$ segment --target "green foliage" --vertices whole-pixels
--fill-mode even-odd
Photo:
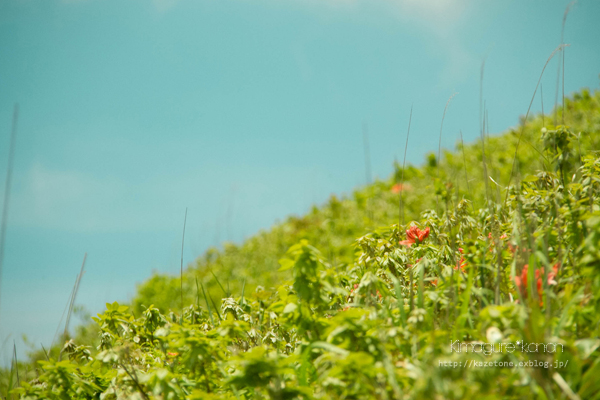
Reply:
[[[94,318],[98,337],[92,346],[80,337],[65,342],[59,357],[37,362],[37,378],[21,379],[20,385],[10,384],[1,396],[30,399],[401,399],[563,398],[600,399],[600,221],[600,158],[596,151],[600,138],[600,93],[582,92],[566,102],[566,126],[544,127],[541,117],[529,122],[523,129],[522,143],[513,170],[513,158],[520,129],[501,136],[485,138],[486,157],[479,142],[439,159],[431,155],[423,168],[408,167],[403,183],[397,169],[389,181],[379,181],[344,198],[332,197],[327,204],[303,217],[293,217],[239,245],[226,245],[221,251],[211,250],[185,272],[183,285],[187,308],[181,310],[178,277],[155,275],[140,287],[131,307],[109,303],[105,312]],[[557,351],[490,351],[490,347],[519,343],[552,344]],[[486,352],[456,351],[455,342],[485,345]],[[398,183],[402,185],[407,225],[400,223]],[[496,366],[508,362],[517,367]]]

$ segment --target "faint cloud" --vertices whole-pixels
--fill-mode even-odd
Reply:
[[[464,13],[468,1],[464,0],[460,1],[452,0],[386,0],[400,9],[404,15],[412,18],[416,18],[433,23],[437,29],[444,28],[448,25],[460,20]]]
[[[168,11],[176,5],[179,1],[180,0],[153,0],[153,4],[155,8],[159,13],[163,13]]]
[[[175,176],[165,175],[128,182],[115,177],[100,177],[80,171],[53,169],[38,163],[32,166],[21,179],[22,184],[13,191],[13,201],[11,225],[23,227],[30,227],[83,233],[117,231],[136,231],[169,229],[174,223],[173,212],[179,212],[181,208],[179,196],[185,199],[197,199],[201,193],[202,178],[197,173]],[[176,219],[179,223],[179,213]]]
[[[25,178],[25,185],[16,195],[18,202],[15,210],[16,216],[15,223],[24,225],[80,231],[103,229],[110,228],[117,220],[105,212],[108,205],[112,204],[117,200],[117,196],[122,193],[123,185],[116,181],[102,181],[83,173],[74,171],[51,170],[40,164],[34,164]]]
[[[350,16],[355,22],[378,26],[386,27],[395,26],[401,25],[408,35],[419,38],[422,42],[426,51],[437,57],[444,66],[443,71],[438,77],[440,84],[447,86],[453,86],[457,82],[471,77],[481,61],[480,56],[471,52],[466,46],[462,34],[462,28],[472,16],[472,10],[473,0],[293,0],[293,4],[303,7],[325,18],[333,16]],[[305,79],[309,75],[310,67],[300,47],[294,49],[294,55]],[[265,0],[270,3],[275,0]]]
[[[168,11],[174,7],[181,0],[152,0],[152,5],[156,11],[160,13],[164,13]],[[92,0],[59,0],[63,4],[67,4],[67,5],[83,3],[87,2]]]

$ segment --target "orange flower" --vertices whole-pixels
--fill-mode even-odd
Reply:
[[[459,252],[461,253],[461,257],[457,264],[454,268],[457,271],[459,267],[463,272],[467,264],[466,261],[462,255],[463,254],[463,250],[462,248],[458,248]]]
[[[397,194],[401,192],[402,191],[406,191],[411,189],[411,186],[408,184],[396,183],[398,184],[393,185],[391,189],[391,192]]]
[[[516,250],[514,246],[508,241],[507,243],[509,251],[513,254],[514,254]],[[503,233],[499,238],[500,240],[507,239],[508,237],[506,233]],[[494,246],[494,241],[492,241],[489,250],[491,253],[493,250],[492,246]],[[491,231],[488,235],[488,238],[491,239],[493,238],[492,235]]]
[[[167,355],[171,357],[175,357],[179,355],[179,353],[175,352],[167,352]]]
[[[528,263],[524,267],[520,276],[514,276],[515,284],[521,293],[523,298],[527,298],[528,293],[527,289],[528,267]],[[543,304],[542,298],[543,292],[543,283],[541,275],[544,271],[541,269],[536,269],[535,274],[536,283],[538,295],[540,299],[540,306],[544,305]],[[557,285],[555,278],[557,276],[560,263],[556,263],[548,274],[547,281],[548,285]]]
[[[354,288],[350,290],[350,294],[347,300],[349,303],[351,299],[352,294],[353,295],[355,288],[356,290],[359,286],[359,284],[354,284],[353,287]]]
[[[419,243],[423,242],[429,235],[430,231],[430,227],[426,227],[424,230],[420,230],[417,226],[412,225],[406,232],[407,236],[407,240],[401,241],[400,240],[399,244],[405,245],[410,247],[412,244]]]

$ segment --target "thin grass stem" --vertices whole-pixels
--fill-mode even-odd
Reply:
[[[539,86],[544,72],[549,62],[554,56],[554,55],[564,47],[569,46],[567,45],[561,44],[553,51],[545,63],[540,75],[537,83],[531,100],[526,114],[522,124],[521,131],[518,137],[517,143],[515,149],[515,154],[514,156],[508,183],[505,187],[509,188],[514,174],[518,152],[519,145],[521,141],[525,128],[528,117]],[[509,190],[507,190],[505,201],[508,201]]]
[[[9,145],[8,164],[5,185],[4,198],[2,214],[2,218],[0,226],[0,302],[1,304],[2,282],[2,275],[5,246],[7,226],[8,222],[8,216],[10,197],[12,177],[14,166],[14,157],[16,145],[17,125],[18,121],[19,109],[18,103],[14,105],[11,134]]]
[[[406,160],[407,150],[411,124],[412,118],[413,105],[411,103],[411,108],[409,118],[406,141],[405,144],[404,155],[402,167],[400,187],[399,198],[400,196],[400,209],[401,225],[404,225],[404,206],[403,199],[404,179],[404,175]]]
[[[181,252],[180,271],[180,286],[181,308],[181,317],[183,320],[183,311],[184,307],[183,298],[183,261],[184,243],[186,226],[187,218],[187,212],[188,210],[186,206],[184,220],[182,238]]]

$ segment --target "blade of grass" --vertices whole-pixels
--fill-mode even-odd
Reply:
[[[409,265],[409,282],[410,288],[409,295],[410,297],[409,302],[409,306],[410,312],[412,312],[414,308],[414,296],[413,279],[414,281],[413,272],[413,267]]]
[[[562,85],[563,93],[563,103],[562,120],[564,126],[564,48],[561,48],[561,52],[562,66],[561,64],[560,59],[557,67],[556,88],[555,97],[554,126],[558,125],[557,124],[558,102],[558,97],[560,85],[561,67],[562,67],[563,81],[563,87]],[[571,8],[576,2],[576,0],[573,0],[566,6],[562,21],[561,32],[561,39],[560,46],[562,47],[564,44],[564,34],[566,23],[567,17],[569,13]]]
[[[425,265],[421,265],[419,271],[418,295],[418,307],[422,309],[424,308],[424,275]]]
[[[70,320],[73,310],[80,281],[84,272],[84,269],[87,256],[87,253],[85,253],[80,272],[77,276],[71,295],[69,303],[67,317],[63,334],[63,337],[66,338],[68,333],[68,328]],[[59,352],[58,361],[61,361],[62,352]],[[62,322],[62,316],[61,319]],[[57,332],[58,334],[58,329]]]
[[[181,254],[180,269],[180,285],[181,307],[181,317],[183,320],[183,310],[184,306],[183,301],[183,257],[184,245],[185,233],[187,217],[187,207],[186,207],[184,219],[183,231],[182,236]]]
[[[388,276],[393,283],[396,294],[398,307],[402,324],[402,326],[406,326],[407,316],[406,318],[406,313],[404,309],[404,297],[403,297],[401,285],[398,279],[391,273],[387,272]]]
[[[241,298],[241,302],[243,305],[244,300],[244,296],[245,290],[246,279],[244,278],[242,287]]]
[[[462,130],[460,130],[461,149],[462,149],[463,158],[465,173],[466,180],[467,186],[467,190],[469,194],[470,197],[472,197],[470,188],[468,175],[467,168],[466,157],[464,149],[464,143],[463,139]]]
[[[542,127],[545,127],[544,111],[543,92],[543,84],[540,84],[540,97],[541,103],[542,123]]]
[[[564,89],[565,63],[565,59],[566,49],[563,49],[561,53],[562,57],[562,108],[562,124],[564,127],[565,123],[565,98]]]
[[[43,351],[46,357],[46,360],[49,361],[49,355],[44,346],[43,343],[40,343]]]
[[[549,62],[554,56],[557,52],[568,45],[561,44],[553,51],[547,60],[542,70],[537,83],[531,100],[526,114],[521,127],[521,131],[518,137],[517,143],[515,149],[515,154],[514,156],[508,183],[505,187],[509,188],[513,177],[517,158],[519,145],[524,132],[527,120],[534,100],[544,72]],[[509,190],[507,190],[506,195],[505,202],[508,200]]]
[[[440,175],[441,153],[441,146],[443,126],[444,121],[448,106],[453,98],[457,93],[455,91],[449,98],[445,106],[442,119],[440,128],[440,132],[438,146],[438,151],[437,170],[437,174],[438,182],[440,179]],[[439,205],[438,203],[439,197],[436,193],[436,210],[439,215]]]
[[[203,286],[204,285],[200,284],[207,306],[209,313],[209,315],[211,322],[212,325],[215,326],[211,308],[209,301]]]
[[[18,366],[18,361],[16,349],[16,344],[14,340],[13,341],[13,350],[15,367],[17,383],[17,387],[20,386],[20,382]]]
[[[489,203],[489,186],[487,180],[488,177],[485,147],[485,113],[484,115],[485,105],[483,99],[483,88],[485,65],[487,56],[483,58],[480,70],[480,86],[479,109],[479,113],[480,135],[482,143],[482,157],[483,173],[483,177],[485,188],[485,198],[487,203]]]
[[[212,297],[210,295],[209,298],[213,304],[213,306],[215,309],[215,311],[220,322],[221,320],[222,322],[222,319],[218,310],[218,308],[215,303]]]
[[[79,275],[78,275],[73,292],[73,296],[72,296],[66,321],[65,325],[64,336],[66,337],[68,330],[69,325],[75,302],[81,279],[83,275],[87,256],[87,253],[85,253]]]
[[[461,302],[460,313],[455,326],[455,332],[454,337],[456,338],[460,337],[459,333],[464,327],[466,323],[470,318],[469,314],[471,295],[472,290],[474,281],[475,269],[471,268],[469,271],[467,278],[467,286],[461,295]]]
[[[483,176],[485,187],[485,196],[488,207],[490,202],[489,195],[488,170],[486,157],[485,144],[485,126],[486,122],[485,113],[484,114],[482,124],[481,135],[482,153]],[[482,70],[482,80],[483,78],[483,68]],[[485,109],[485,102],[484,107]]]
[[[409,118],[406,141],[405,146],[404,153],[404,157],[402,167],[399,198],[400,196],[400,209],[401,225],[404,226],[404,208],[403,197],[404,175],[406,160],[407,150],[409,137],[410,133],[410,129],[412,118],[413,105],[411,103],[411,108]]]
[[[212,275],[216,281],[218,285],[226,296],[227,297],[228,297],[227,290],[226,292],[224,288],[221,284],[219,280],[216,276],[212,270],[210,270],[210,271]]]
[[[59,333],[61,329],[63,319],[64,319],[65,315],[67,312],[72,301],[78,277],[76,277],[76,280],[72,290],[70,296],[64,309],[60,319],[52,341],[50,347],[50,351],[51,353],[54,344],[59,337]]]
[[[197,307],[200,308],[199,303],[200,303],[199,288],[198,282],[197,278],[195,278],[196,288],[197,289],[196,298]]]
[[[5,399],[8,399],[8,396],[10,392],[13,388],[14,367],[14,361],[12,357],[11,358],[11,365],[8,382],[7,385]]]
[[[17,126],[19,110],[19,105],[15,103],[14,107],[11,133],[9,147],[8,162],[5,186],[3,207],[2,214],[2,218],[0,226],[0,299],[1,301],[2,285],[2,275],[4,255],[4,249],[5,245],[9,206],[12,176],[14,165],[14,158],[16,143]]]
[[[133,367],[132,365],[132,372],[131,372],[126,368],[124,363],[120,361],[120,364],[123,369],[132,380],[134,381],[135,385],[139,392],[141,396],[144,400],[149,400],[148,396],[143,389],[136,374],[134,365]]]

